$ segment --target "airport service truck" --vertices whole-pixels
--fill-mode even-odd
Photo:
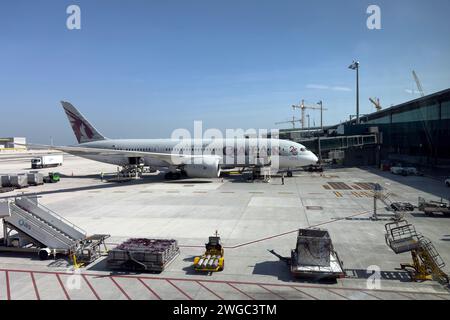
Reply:
[[[63,155],[46,155],[31,159],[31,165],[32,169],[44,168],[49,167],[55,167],[59,166],[63,164]]]

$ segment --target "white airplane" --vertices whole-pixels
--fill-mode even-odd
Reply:
[[[287,170],[289,176],[293,175],[291,170],[316,164],[318,160],[317,156],[300,144],[285,140],[258,138],[197,140],[189,139],[109,139],[100,134],[72,104],[63,101],[61,102],[79,144],[74,146],[44,146],[49,148],[62,151],[85,158],[126,168],[138,165],[144,165],[167,172],[166,178],[179,178],[183,176],[194,178],[210,178],[219,177],[222,167],[241,167],[246,168],[254,166],[258,163],[258,159],[264,158],[273,164],[275,156],[278,161],[278,170]]]

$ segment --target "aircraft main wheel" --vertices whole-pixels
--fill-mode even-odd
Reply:
[[[181,178],[182,176],[180,172],[167,172],[165,175],[165,179],[172,180],[177,180]]]
[[[167,172],[165,175],[165,179],[171,180],[172,178],[173,180],[173,173],[171,172]]]
[[[293,177],[293,175],[292,171],[288,171],[287,173],[287,177]]]

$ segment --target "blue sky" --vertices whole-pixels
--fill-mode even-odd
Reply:
[[[136,1],[100,0],[78,1],[48,0],[44,1],[0,1],[0,136],[27,136],[31,142],[47,143],[52,135],[56,144],[74,143],[75,139],[59,103],[60,99],[71,101],[106,136],[120,138],[168,138],[175,127],[192,129],[194,120],[203,120],[205,128],[277,128],[274,123],[292,118],[294,114],[290,106],[304,98],[311,105],[322,99],[326,108],[324,123],[332,124],[346,119],[355,112],[355,74],[347,68],[355,57],[361,62],[361,113],[368,113],[374,110],[367,98],[378,96],[385,107],[418,97],[408,92],[416,88],[410,71],[416,70],[427,94],[450,87],[450,0],[409,0],[279,1],[249,0],[208,1],[192,0]],[[369,30],[366,26],[366,9],[371,4],[379,5],[382,13],[382,30]],[[66,25],[66,7],[75,3],[81,7],[81,30],[67,30]],[[319,113],[311,111],[311,121],[319,124]]]

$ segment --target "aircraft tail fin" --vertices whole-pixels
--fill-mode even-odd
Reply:
[[[91,141],[105,140],[106,138],[96,130],[78,110],[69,102],[61,101],[62,106],[68,118],[74,133],[77,139],[78,143],[93,142]]]

